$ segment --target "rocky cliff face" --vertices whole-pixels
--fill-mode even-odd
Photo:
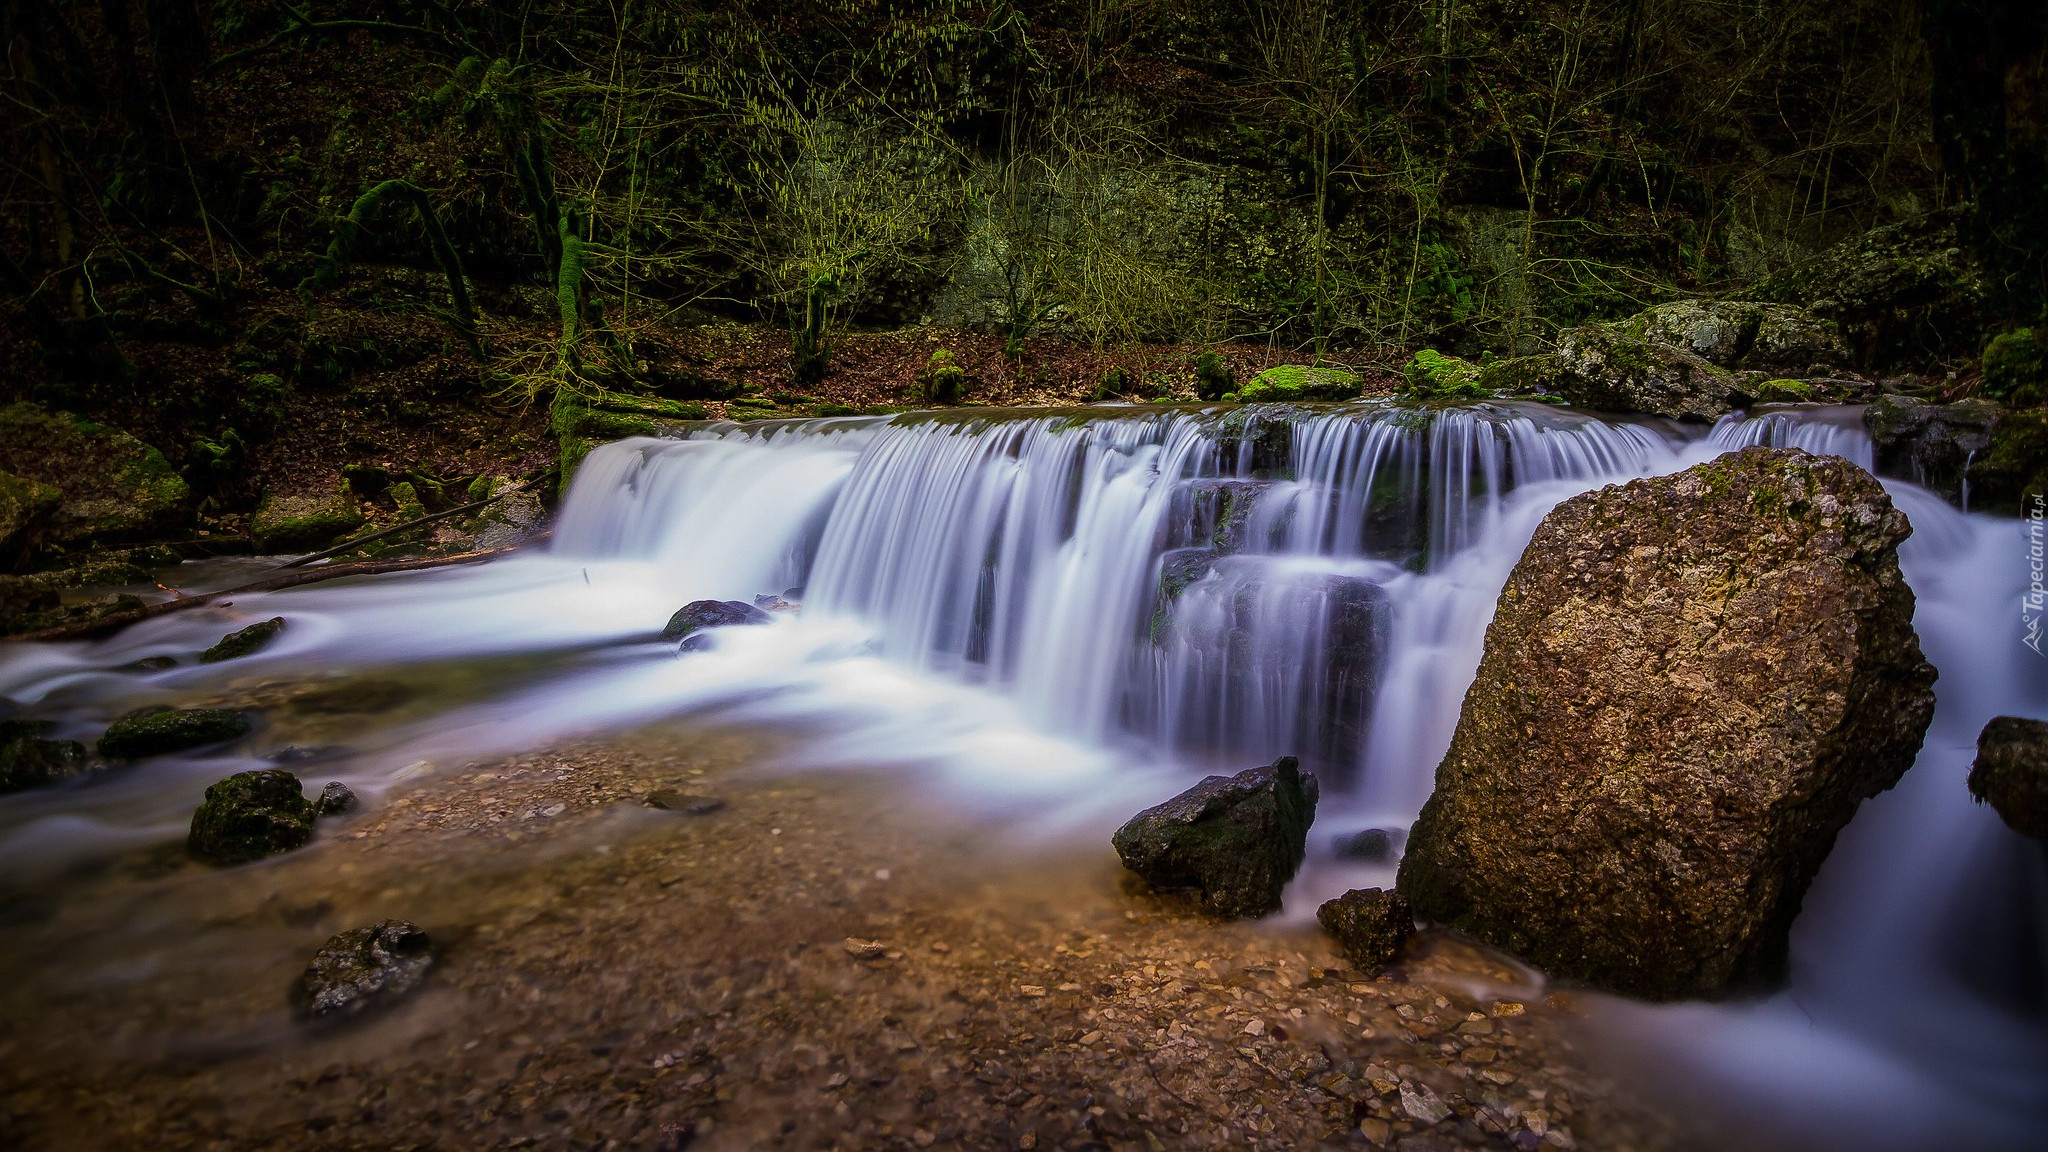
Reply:
[[[1564,976],[1651,999],[1709,996],[1776,980],[1784,966],[1787,932],[1812,877],[1860,801],[1892,786],[1914,759],[1933,709],[1933,673],[1912,630],[1913,596],[1899,572],[1895,550],[1911,529],[1873,478],[1844,460],[1787,449],[1752,448],[1672,476],[1636,481],[1567,500],[1545,520],[1506,586],[1451,747],[1401,866],[1399,887],[1421,917],[1456,926]]]

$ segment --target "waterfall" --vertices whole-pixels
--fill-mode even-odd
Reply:
[[[1543,516],[1561,500],[1601,485],[1671,471],[1748,444],[1791,445],[1872,465],[1858,408],[1801,408],[1723,420],[1707,432],[1507,402],[1444,408],[1372,402],[1335,407],[1114,408],[704,425],[683,440],[630,439],[593,450],[564,501],[550,550],[483,566],[244,597],[237,610],[291,620],[283,640],[230,668],[188,666],[143,676],[114,670],[147,654],[191,655],[220,635],[220,617],[174,612],[99,642],[17,647],[0,656],[0,694],[57,719],[64,734],[85,738],[120,711],[255,672],[520,659],[493,696],[431,721],[363,733],[351,780],[372,797],[397,765],[422,757],[484,755],[696,709],[806,732],[805,763],[921,762],[945,768],[966,792],[1002,793],[1015,811],[1063,812],[1096,822],[1197,773],[1298,755],[1325,778],[1325,800],[1308,871],[1289,894],[1292,916],[1352,884],[1388,881],[1390,870],[1331,860],[1328,832],[1412,821],[1449,743],[1500,589]],[[1929,1137],[1895,1118],[1912,1099],[1968,1130],[1977,1147],[2015,1146],[2012,1123],[2042,1107],[2042,856],[1969,801],[1962,785],[1976,729],[1992,714],[2048,715],[2048,667],[2017,646],[2016,625],[1988,607],[2017,601],[2022,570],[2018,524],[1958,512],[1909,484],[1890,484],[1917,531],[1902,553],[1926,650],[1941,672],[1939,711],[1919,763],[1895,791],[1865,805],[1821,875],[1795,934],[1793,988],[1758,1007],[1616,1010],[1667,1048],[1665,1063],[1690,1060],[1792,1129],[1810,1083],[1785,1053],[1846,1068],[1819,1093],[1832,1123],[1853,1112],[1875,1122],[1804,1133],[1815,1143],[1853,1128],[1865,1148]],[[103,786],[0,798],[0,865],[20,870],[169,836],[224,760],[167,761]],[[803,607],[766,627],[721,630],[708,651],[679,659],[651,636],[684,601],[786,593]]]

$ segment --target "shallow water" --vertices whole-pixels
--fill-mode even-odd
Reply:
[[[371,802],[409,774],[688,714],[772,727],[796,736],[779,760],[796,767],[920,766],[949,804],[1000,816],[1009,834],[1026,840],[1098,832],[1202,772],[1303,754],[1327,785],[1307,870],[1291,888],[1282,923],[1305,923],[1319,901],[1354,885],[1390,882],[1392,867],[1336,860],[1330,837],[1363,826],[1404,829],[1428,795],[1501,586],[1539,521],[1560,500],[1607,482],[1672,471],[1746,443],[1787,443],[1870,461],[1854,410],[1794,409],[1697,433],[1653,422],[1619,424],[1518,404],[1424,412],[1368,403],[1308,415],[1136,408],[1090,415],[1007,413],[942,421],[852,419],[706,428],[687,441],[630,440],[592,453],[565,503],[550,551],[482,566],[334,582],[156,618],[103,642],[13,647],[0,656],[0,692],[86,740],[116,715],[144,704],[267,703],[265,731],[227,753],[160,759],[77,786],[0,799],[0,870],[28,879],[176,841],[203,786],[286,745],[336,748],[302,776],[346,780]],[[1842,1147],[1920,1146],[1945,1133],[1980,1147],[2022,1147],[2048,1099],[2042,996],[2048,899],[2040,846],[2019,840],[1963,790],[1976,730],[1992,714],[2048,715],[2048,665],[2018,644],[2024,542],[2018,522],[1960,514],[1912,485],[1888,484],[1917,531],[1901,552],[1926,653],[1941,671],[1938,711],[1919,762],[1898,788],[1865,806],[1824,869],[1795,932],[1792,988],[1760,1005],[1607,1008],[1616,1030],[1720,1112],[1752,1117],[1745,1138]],[[803,606],[764,627],[721,630],[711,651],[680,657],[652,636],[682,602],[787,592]],[[305,680],[400,682],[406,702],[379,713],[307,715],[289,703]],[[291,622],[281,639],[257,656],[214,667],[189,662],[225,631],[276,614]],[[1165,604],[1153,595],[1163,563],[1192,563],[1186,588]],[[113,670],[149,655],[178,656],[185,666],[149,675]]]

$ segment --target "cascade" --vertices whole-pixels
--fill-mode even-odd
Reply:
[[[1594,418],[1538,405],[1486,404],[1440,409],[1371,402],[1335,408],[1124,408],[707,425],[681,440],[630,439],[593,451],[565,500],[550,550],[489,565],[247,597],[237,609],[292,621],[281,642],[231,671],[189,666],[143,676],[114,670],[146,655],[196,652],[222,631],[204,612],[168,614],[101,642],[19,647],[0,655],[0,694],[54,716],[81,737],[125,710],[274,663],[342,669],[449,661],[528,660],[489,700],[385,733],[366,733],[355,768],[369,791],[421,755],[481,754],[702,708],[830,732],[807,754],[814,763],[942,762],[973,788],[1038,787],[1046,808],[1120,810],[1136,772],[1186,774],[1298,755],[1326,778],[1325,820],[1405,826],[1424,802],[1471,680],[1499,589],[1543,516],[1562,499],[1597,486],[1674,470],[1748,444],[1793,445],[1872,463],[1857,409],[1801,409],[1723,420],[1703,436],[1680,426]],[[1761,1006],[1616,1010],[1651,1038],[1706,1037],[1689,1059],[1757,1101],[1786,1100],[1789,1052],[1868,1070],[1829,1081],[1837,1110],[1879,1119],[1855,1131],[1873,1147],[1895,1140],[1883,1102],[1909,1087],[1968,1121],[1980,1147],[2002,1147],[2043,1103],[2042,940],[2005,927],[2044,924],[2042,859],[1968,798],[1962,783],[1976,729],[1992,714],[2048,715],[2048,670],[2015,643],[2017,624],[1985,606],[2016,603],[2023,582],[2019,525],[1958,512],[1909,484],[1889,485],[1917,529],[1902,553],[1926,650],[1941,672],[1939,711],[1919,763],[1895,791],[1866,805],[1824,870],[1796,932],[1793,989]],[[0,798],[0,866],[89,857],[164,838],[222,762],[172,759],[107,786]],[[803,610],[766,628],[734,629],[687,659],[646,641],[684,601],[789,593]],[[1359,877],[1313,863],[1293,909]]]

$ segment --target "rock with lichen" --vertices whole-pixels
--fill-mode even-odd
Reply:
[[[1892,786],[1915,758],[1932,712],[1934,670],[1921,653],[1896,550],[1911,528],[1873,477],[1845,460],[1791,449],[1749,448],[1676,474],[1607,487],[1563,502],[1542,523],[1504,588],[1434,792],[1412,830],[1397,884],[1419,916],[1463,930],[1562,976],[1649,999],[1709,996],[1770,984],[1783,974],[1789,929],[1808,884],[1861,801]]]
[[[325,548],[363,525],[365,517],[354,501],[341,491],[331,493],[307,495],[272,495],[265,499],[251,520],[250,528],[258,552],[277,554],[312,552]]]
[[[31,720],[0,720],[0,794],[41,787],[85,774],[91,767],[86,748],[76,741],[48,739],[49,724]]]
[[[184,526],[191,519],[190,489],[158,450],[119,430],[24,402],[0,408],[0,470],[42,487],[31,492],[31,503],[41,502],[43,488],[58,492],[57,504],[41,519],[41,531],[47,542],[65,548],[151,538]]]

